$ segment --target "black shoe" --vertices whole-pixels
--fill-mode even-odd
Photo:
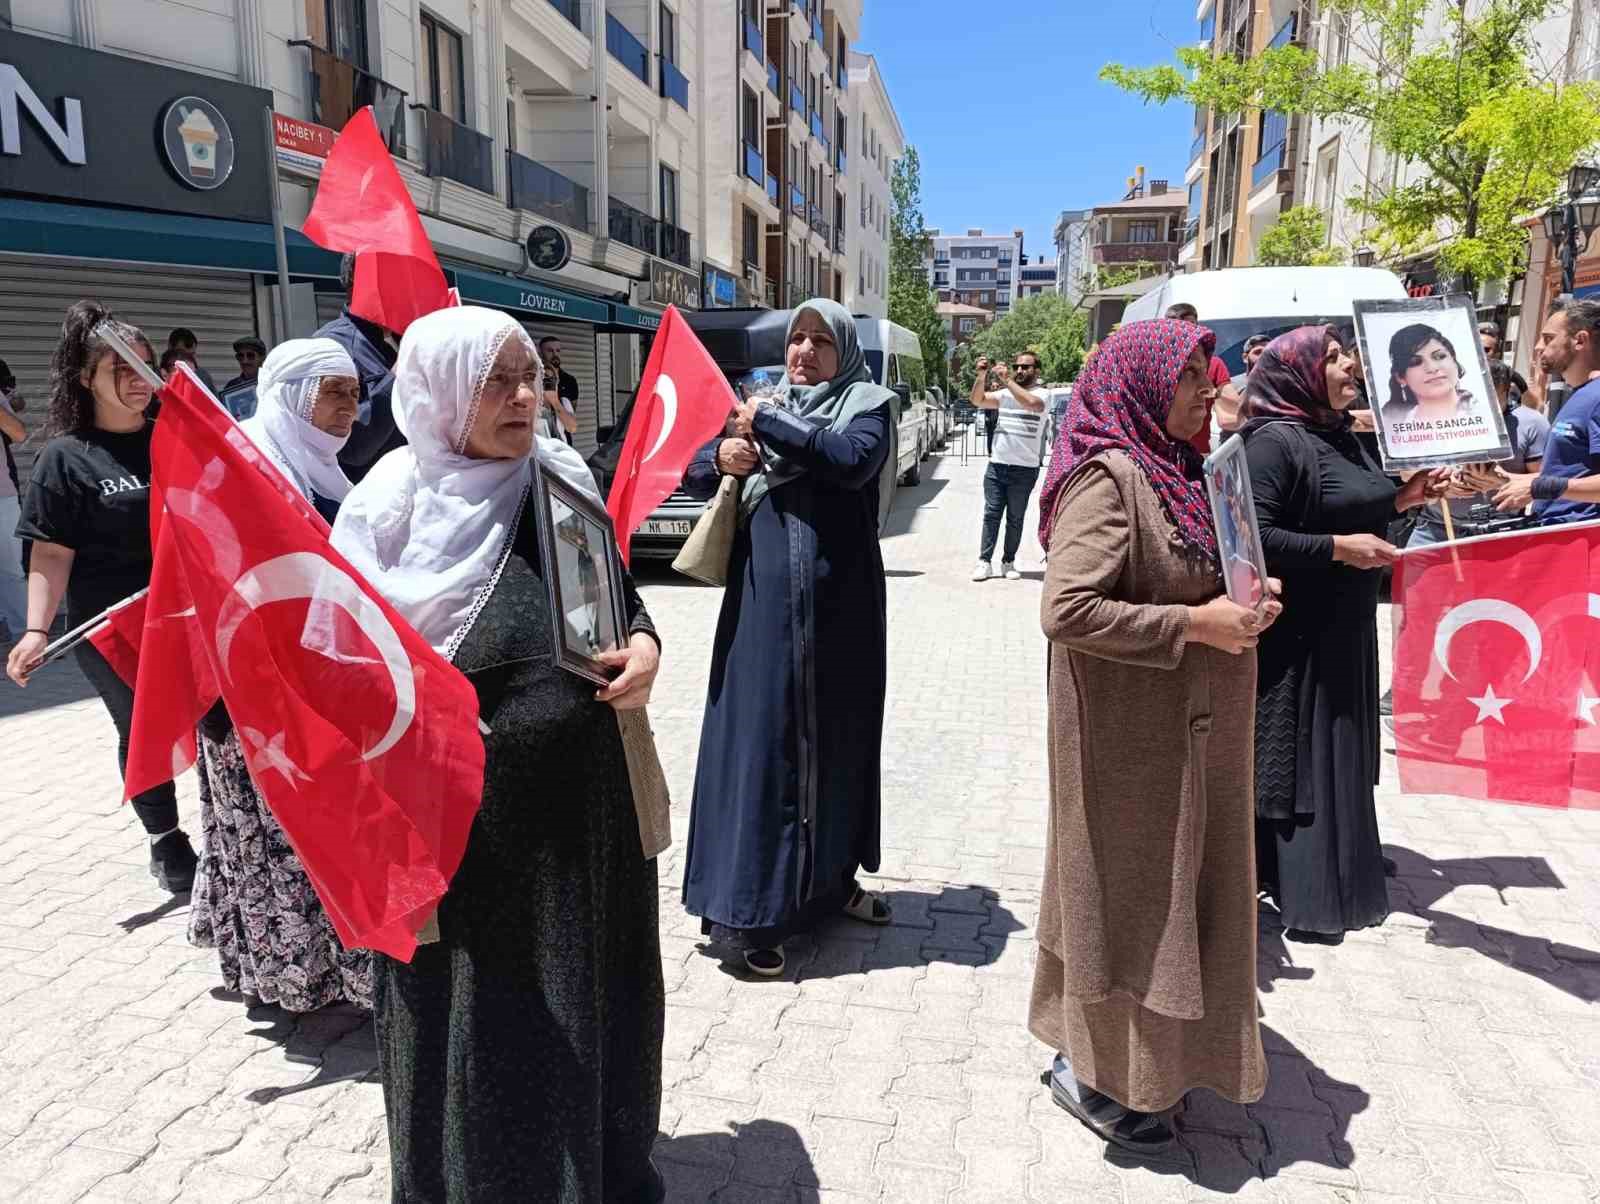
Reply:
[[[1083,1091],[1084,1098],[1081,1103],[1056,1082],[1052,1073],[1047,1070],[1041,1080],[1050,1087],[1052,1100],[1105,1142],[1137,1155],[1148,1155],[1168,1151],[1176,1143],[1176,1133],[1161,1115],[1128,1110],[1103,1094],[1090,1090]]]
[[[150,873],[164,890],[174,894],[188,893],[192,889],[198,858],[186,834],[178,829],[159,839],[150,849]]]

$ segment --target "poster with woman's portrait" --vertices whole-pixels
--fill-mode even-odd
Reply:
[[[1477,318],[1470,297],[1458,295],[1400,301],[1355,301],[1354,314],[1384,468],[1393,472],[1464,463],[1501,461],[1512,457],[1511,443],[1477,332]]]
[[[540,510],[543,568],[548,592],[558,661],[564,668],[604,685],[616,672],[599,660],[599,654],[619,649],[625,644],[620,565],[610,517],[602,508],[549,473],[536,472],[535,501]]]
[[[1204,470],[1217,538],[1223,580],[1228,597],[1236,603],[1260,611],[1268,600],[1266,564],[1246,460],[1244,441],[1237,435],[1232,435],[1204,461]]]

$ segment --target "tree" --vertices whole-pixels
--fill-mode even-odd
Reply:
[[[920,158],[914,146],[909,146],[895,165],[891,180],[890,247],[888,318],[918,335],[928,381],[949,389],[945,331],[937,312],[935,296],[928,279],[925,263],[929,241],[920,206]]]
[[[971,341],[958,349],[959,369],[957,387],[959,393],[969,393],[976,375],[975,364],[978,356],[986,356],[992,361],[1008,360],[1025,350],[1039,355],[1042,379],[1047,382],[1062,382],[1074,379],[1082,365],[1087,331],[1087,318],[1064,298],[1054,294],[1040,294],[1020,301],[1003,317],[981,331]]]
[[[1321,211],[1313,206],[1297,206],[1284,211],[1275,223],[1264,232],[1256,249],[1256,263],[1268,266],[1328,266],[1342,264],[1347,260],[1343,249],[1328,246],[1326,221]]]
[[[1178,51],[1180,65],[1138,69],[1110,64],[1100,77],[1155,102],[1181,100],[1222,113],[1271,110],[1363,125],[1394,161],[1426,171],[1403,174],[1395,187],[1375,180],[1348,204],[1372,222],[1369,236],[1381,257],[1388,261],[1434,250],[1443,268],[1471,291],[1478,280],[1512,275],[1524,262],[1528,236],[1521,220],[1557,199],[1563,172],[1600,141],[1600,83],[1558,86],[1541,78],[1534,64],[1532,36],[1542,19],[1566,8],[1566,0],[1486,0],[1469,16],[1464,0],[1444,5],[1445,35],[1436,44],[1422,45],[1431,0],[1326,0],[1327,18],[1347,23],[1363,62],[1323,65],[1313,50],[1289,44],[1243,61],[1196,47]]]

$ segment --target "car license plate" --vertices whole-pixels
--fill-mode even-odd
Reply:
[[[685,520],[648,520],[644,523],[642,533],[647,535],[668,536],[688,536],[692,529],[692,522]]]

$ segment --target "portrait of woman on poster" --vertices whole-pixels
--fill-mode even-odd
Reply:
[[[1489,450],[1503,440],[1488,402],[1463,385],[1464,369],[1453,342],[1437,328],[1428,323],[1412,323],[1398,329],[1389,340],[1389,392],[1380,409],[1389,460],[1412,460],[1432,456],[1450,456],[1477,450]]]

